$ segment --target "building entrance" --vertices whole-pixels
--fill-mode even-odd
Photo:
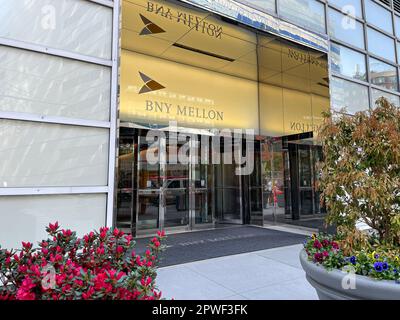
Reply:
[[[241,169],[234,161],[234,144],[225,145],[222,138],[219,144],[220,150],[219,162],[213,161],[212,139],[211,135],[189,134],[186,140],[179,139],[168,132],[163,132],[165,136],[153,141],[149,142],[147,136],[148,130],[143,129],[131,128],[129,124],[123,124],[120,129],[119,173],[118,180],[117,213],[117,225],[136,235],[149,234],[154,234],[155,230],[164,229],[171,231],[186,231],[211,227],[216,223],[222,223],[241,224],[245,223],[244,213],[246,209],[242,186],[250,177],[244,178],[236,173]],[[233,159],[232,163],[226,159]]]
[[[264,218],[268,221],[274,221],[291,223],[291,221],[310,219],[314,219],[326,213],[324,206],[320,204],[320,192],[317,187],[318,176],[317,163],[322,160],[322,146],[316,145],[311,133],[305,133],[277,138],[273,138],[267,139],[263,145],[263,155],[262,159],[264,190]]]

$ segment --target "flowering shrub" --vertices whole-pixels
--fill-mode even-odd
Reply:
[[[32,243],[23,242],[21,250],[0,250],[0,300],[74,300],[78,299],[93,300],[157,300],[161,298],[161,293],[155,287],[156,270],[159,254],[164,248],[165,232],[160,232],[150,241],[149,248],[143,256],[137,255],[133,249],[135,245],[132,236],[128,235],[117,229],[102,228],[97,232],[90,232],[81,239],[77,238],[76,233],[70,230],[61,230],[57,222],[46,227],[49,238],[39,243],[39,248],[34,248]]]
[[[373,251],[367,249],[357,250],[346,256],[341,246],[344,241],[333,236],[319,235],[314,235],[305,242],[304,246],[309,260],[321,265],[329,269],[341,269],[347,266],[351,266],[354,270],[356,274],[367,276],[377,279],[384,280],[395,280],[400,283],[400,254],[389,254],[385,249],[381,252]]]

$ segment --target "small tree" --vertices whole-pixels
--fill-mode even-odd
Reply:
[[[324,160],[321,164],[321,177],[319,185],[322,192],[321,197],[325,202],[328,211],[327,222],[354,232],[357,221],[362,221],[375,230],[381,244],[399,246],[400,240],[400,110],[383,98],[379,98],[376,108],[372,111],[359,112],[352,116],[327,114],[320,135],[323,144]]]

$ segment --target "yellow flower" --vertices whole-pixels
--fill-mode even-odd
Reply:
[[[370,254],[370,258],[375,261],[376,259],[375,260],[376,251],[374,251]]]
[[[315,240],[316,238],[316,234],[314,232],[312,235],[312,240]]]

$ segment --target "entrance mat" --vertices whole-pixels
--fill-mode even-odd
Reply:
[[[167,248],[162,254],[159,266],[162,267],[219,257],[274,248],[284,246],[299,244],[303,243],[307,236],[297,234],[262,228],[249,226],[236,226],[233,227],[183,233],[168,235],[166,242]],[[141,238],[137,239],[136,252],[140,254],[144,252],[151,238]]]

